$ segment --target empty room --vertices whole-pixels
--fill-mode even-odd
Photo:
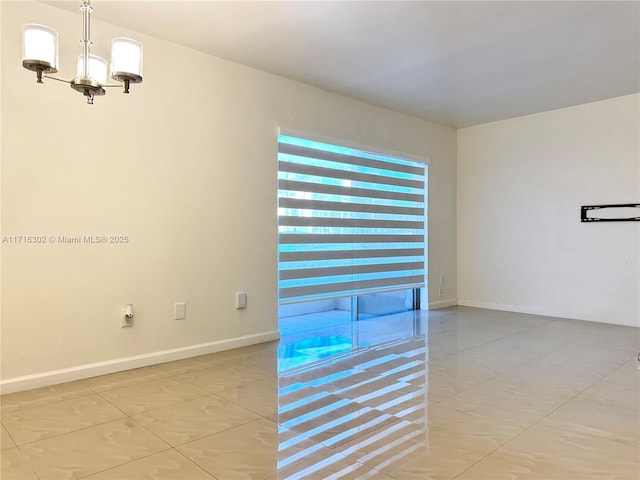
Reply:
[[[6,480],[349,480],[640,480],[640,1],[56,1],[0,1],[0,198],[0,363],[1,479]]]

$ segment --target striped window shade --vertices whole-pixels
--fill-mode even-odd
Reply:
[[[426,164],[414,161],[283,135],[278,136],[279,300],[281,304],[423,287],[425,283],[425,234]]]

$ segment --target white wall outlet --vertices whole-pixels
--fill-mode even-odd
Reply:
[[[134,326],[133,325],[133,317],[127,315],[128,312],[126,308],[121,310],[121,328],[130,327]]]
[[[181,320],[186,319],[186,304],[185,302],[181,302],[179,303],[174,303],[174,320]]]
[[[238,292],[237,294],[236,292],[236,309],[241,309],[246,308],[247,301],[247,297],[246,293],[242,292]]]

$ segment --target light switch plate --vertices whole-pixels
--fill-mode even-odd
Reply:
[[[185,301],[180,303],[174,303],[174,320],[181,320],[186,319],[186,305]]]
[[[237,293],[236,294],[236,309],[241,309],[246,308],[247,297],[245,292],[239,292]]]

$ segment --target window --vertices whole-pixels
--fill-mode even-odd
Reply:
[[[423,287],[425,283],[425,223],[427,167],[425,163],[280,134],[278,141],[279,297],[280,304]]]

